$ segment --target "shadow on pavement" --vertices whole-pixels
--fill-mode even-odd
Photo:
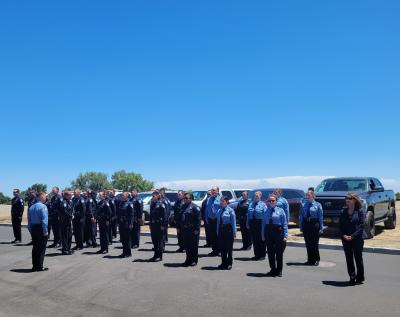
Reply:
[[[349,282],[347,281],[322,281],[322,284],[329,286],[340,287],[350,287]]]
[[[250,277],[274,277],[272,276],[267,275],[267,273],[247,273],[246,275]]]
[[[87,255],[98,255],[97,251],[95,252],[83,252],[80,254]]]
[[[164,263],[163,265],[166,267],[173,268],[186,267],[182,264],[184,263]]]
[[[31,273],[33,272],[32,269],[11,269],[10,272],[19,273]]]
[[[200,269],[204,270],[213,271],[219,270],[217,271],[221,270],[221,269],[215,266],[205,266]]]
[[[47,257],[52,257],[63,256],[63,254],[61,253],[49,253],[44,255]]]
[[[245,262],[250,261],[254,261],[252,257],[235,257],[237,258],[233,258],[238,261],[243,261]]]
[[[145,249],[142,248],[138,249],[138,251],[148,252],[152,252],[155,250],[149,249]]]
[[[287,262],[286,265],[289,266],[310,266],[310,265],[303,262]]]
[[[122,259],[120,255],[112,256],[114,255],[107,255],[103,256],[103,258],[108,259]]]
[[[15,244],[13,242],[0,242],[1,245],[8,245]]]
[[[136,259],[131,262],[135,263],[150,263],[152,262],[151,259]]]

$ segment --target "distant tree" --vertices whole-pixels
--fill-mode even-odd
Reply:
[[[132,172],[126,172],[125,170],[121,170],[113,173],[111,177],[111,183],[114,189],[120,189],[124,191],[128,191],[133,189],[137,189],[139,191],[146,191],[150,190],[154,186],[153,182],[144,179],[142,175]]]
[[[93,190],[98,191],[105,189],[110,189],[111,185],[107,178],[107,176],[105,173],[97,172],[88,172],[84,173],[80,173],[76,179],[71,182],[71,186],[74,190],[75,189],[77,188],[83,190],[89,189],[89,188]]]
[[[397,193],[396,194],[396,200],[400,201],[400,192],[399,192]]]
[[[47,192],[47,186],[46,184],[36,183],[32,185],[27,189],[23,191],[21,191],[20,196],[22,199],[27,200],[28,196],[28,192],[31,190],[35,190],[37,192]]]
[[[5,196],[1,191],[0,194],[0,204],[5,204],[9,205],[11,202],[11,198],[7,196]]]

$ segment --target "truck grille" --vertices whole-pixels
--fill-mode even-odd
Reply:
[[[332,198],[326,197],[328,198],[316,198],[316,202],[317,200],[321,204],[324,211],[341,211],[345,205],[345,199],[343,198]]]

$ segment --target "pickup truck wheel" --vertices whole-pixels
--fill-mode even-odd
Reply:
[[[367,235],[369,239],[374,237],[375,235],[375,222],[374,215],[372,211],[368,211],[366,215],[366,219],[365,230]]]
[[[396,214],[395,209],[394,207],[390,207],[388,214],[387,220],[384,223],[386,229],[395,229],[396,225]]]

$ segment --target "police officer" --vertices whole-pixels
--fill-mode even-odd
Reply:
[[[283,259],[283,255],[288,235],[288,225],[285,211],[277,205],[278,198],[273,194],[268,197],[268,207],[263,215],[262,229],[261,233],[262,239],[266,241],[270,271],[267,275],[276,277],[277,276],[282,277]]]
[[[162,261],[163,255],[163,250],[166,225],[168,221],[167,212],[167,208],[165,204],[164,200],[161,199],[161,195],[159,191],[153,191],[152,198],[150,206],[150,227],[152,243],[153,243],[154,255],[149,261],[155,262]]]
[[[288,202],[282,195],[282,189],[280,188],[276,188],[273,193],[273,195],[277,198],[277,202],[276,206],[284,210],[285,212],[286,217],[288,224],[290,221],[290,206]]]
[[[49,228],[49,237],[52,230],[53,232],[53,243],[47,247],[52,248],[60,246],[60,227],[58,215],[59,215],[59,211],[60,201],[62,198],[60,194],[59,193],[59,188],[55,186],[55,187],[52,188],[52,194],[50,200],[50,207],[48,210],[49,220],[48,218]]]
[[[29,188],[28,191],[28,201],[27,206],[28,204],[27,213],[27,217],[29,217],[29,211],[30,207],[34,205],[34,204],[38,202],[37,195],[37,194],[36,190]],[[26,244],[28,246],[33,244],[33,243],[32,239],[30,242]]]
[[[84,238],[87,247],[91,246],[94,248],[98,247],[97,246],[96,237],[97,226],[95,218],[96,208],[96,192],[89,190],[87,190],[86,195],[87,199],[86,200],[86,213],[84,231]]]
[[[14,197],[11,201],[11,215],[13,230],[14,236],[14,240],[10,243],[20,243],[21,241],[21,225],[24,209],[24,202],[22,198],[20,198],[20,190],[18,189],[14,189],[13,192]]]
[[[97,206],[96,219],[99,225],[100,243],[100,250],[96,254],[104,254],[108,253],[109,240],[108,238],[109,230],[109,226],[112,214],[111,208],[108,198],[107,200],[104,192],[99,192],[99,201]]]
[[[72,234],[71,223],[73,216],[73,205],[71,199],[72,193],[68,191],[64,191],[64,196],[60,199],[59,212],[60,229],[61,233],[62,253],[64,255],[70,255],[74,252],[71,250]]]
[[[184,203],[184,195],[183,191],[179,190],[177,194],[177,199],[173,207],[174,212],[173,215],[177,233],[177,237],[178,243],[179,248],[175,251],[178,252],[184,252],[185,250],[182,228],[182,208]]]
[[[250,231],[247,227],[247,218],[248,208],[250,204],[250,202],[248,198],[248,191],[243,191],[242,196],[239,201],[236,210],[237,220],[238,220],[241,233],[243,246],[242,246],[241,250],[250,250],[252,246],[252,240]]]
[[[108,227],[108,235],[109,245],[112,245],[113,239],[113,237],[116,237],[116,204],[114,196],[113,191],[109,190],[108,192],[107,190],[107,197],[106,197],[108,204],[109,202],[111,212],[111,216]],[[115,236],[114,233],[114,229],[115,231]],[[115,229],[113,228],[115,225]]]
[[[161,196],[161,200],[162,200],[166,208],[166,210],[167,220],[165,225],[165,229],[163,232],[163,250],[165,250],[165,243],[168,242],[168,227],[169,225],[168,220],[170,216],[171,210],[171,203],[167,196],[166,197],[165,190],[166,190],[165,188],[161,188],[159,191]]]
[[[138,193],[137,190],[132,190],[131,193],[131,200],[130,200],[133,206],[134,210],[134,219],[132,231],[132,249],[135,249],[139,247],[140,241],[140,237],[141,227],[143,220],[142,221],[143,211],[143,204],[142,200],[138,197]]]
[[[113,213],[113,216],[111,222],[111,232],[112,238],[116,238],[117,236],[117,226],[118,222],[116,214],[116,210],[118,205],[118,200],[115,196],[115,190],[111,190],[113,191],[110,191],[109,196],[110,199],[113,203],[115,207],[115,213],[112,209]]]
[[[236,237],[236,216],[234,210],[228,206],[229,201],[229,197],[222,197],[220,201],[220,208],[217,214],[217,232],[219,247],[221,254],[222,263],[217,267],[220,269],[225,269],[230,270],[232,267],[233,256],[232,258],[234,238]]]
[[[219,193],[219,187],[213,187],[211,190],[211,195],[208,199],[206,205],[206,214],[205,216],[207,225],[209,232],[209,237],[212,250],[208,255],[211,256],[218,256],[219,254],[218,242],[217,233],[218,228],[217,225],[217,213],[220,208],[220,204],[221,196]]]
[[[82,250],[83,248],[84,227],[85,223],[86,211],[86,205],[85,198],[81,197],[81,193],[79,189],[74,190],[74,196],[72,200],[73,210],[73,232],[75,237],[75,241],[76,245],[72,250]]]
[[[262,229],[262,220],[266,211],[267,207],[265,203],[261,200],[262,196],[262,192],[258,191],[254,194],[253,201],[249,206],[247,217],[247,228],[250,230],[253,243],[254,256],[252,259],[256,261],[264,260],[266,255],[266,243],[262,239],[260,233]]]
[[[323,210],[321,204],[315,200],[315,195],[314,191],[308,191],[306,196],[307,200],[302,203],[299,213],[299,221],[300,229],[303,233],[307,250],[307,262],[305,262],[305,265],[313,265],[318,266],[320,261],[319,246],[319,238],[323,231]]]
[[[194,196],[190,193],[184,193],[183,203],[180,209],[181,218],[180,222],[180,226],[181,234],[183,242],[183,247],[186,252],[186,259],[182,266],[196,266],[198,262],[198,251],[199,237],[201,222],[201,217],[199,208],[192,201]]]
[[[206,208],[208,199],[211,195],[211,190],[208,190],[205,198],[202,202],[201,208],[200,210],[201,214],[201,218],[203,222],[205,230],[206,244],[202,247],[207,248],[211,246],[210,241],[210,235],[207,222],[206,219]]]
[[[123,250],[122,254],[119,256],[122,258],[132,257],[131,248],[131,231],[133,227],[134,216],[134,211],[133,204],[129,200],[129,192],[125,192],[121,195],[121,199],[118,206],[117,211],[117,215],[119,224],[120,234]]]

